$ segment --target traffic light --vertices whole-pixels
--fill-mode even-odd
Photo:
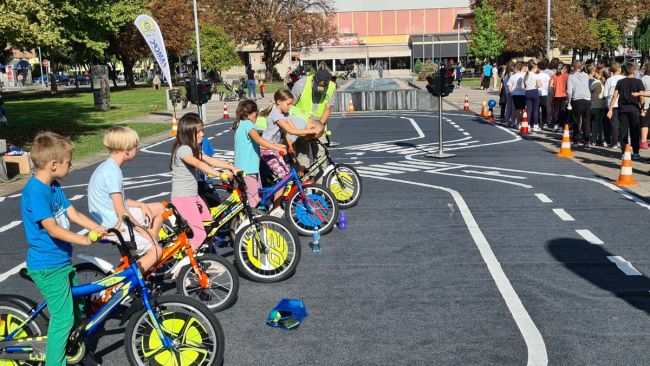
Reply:
[[[212,83],[209,81],[204,80],[199,82],[199,86],[200,104],[204,104],[211,100],[212,96]]]
[[[427,89],[432,95],[440,97],[440,96],[445,97],[452,93],[454,89],[454,68],[449,68],[441,67],[439,73],[430,75],[426,78],[428,83],[426,87]]]
[[[201,105],[207,103],[212,97],[212,85],[210,81],[204,80],[196,80],[196,77],[193,76],[185,80],[185,86],[187,98],[190,103],[197,105]]]

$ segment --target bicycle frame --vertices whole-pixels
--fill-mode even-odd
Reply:
[[[288,187],[289,183],[293,183],[293,187],[289,188],[285,194],[285,196],[289,196],[297,188],[302,194],[304,191],[302,186],[301,181],[295,169],[296,168],[291,168],[290,173],[288,174],[273,185],[273,186],[265,188],[260,188],[258,192],[260,196],[260,204],[266,206],[270,206],[272,203],[275,194],[282,189]],[[311,213],[311,208],[308,204],[307,210]]]
[[[72,288],[72,297],[82,297],[106,291],[113,290],[113,295],[88,319],[71,332],[71,341],[81,342],[87,337],[92,335],[108,318],[117,308],[122,301],[136,290],[140,290],[143,303],[155,329],[160,337],[165,348],[171,348],[173,344],[172,340],[164,334],[151,304],[149,291],[146,286],[144,278],[128,249],[123,247],[124,240],[118,230],[112,229],[108,231],[117,234],[121,244],[118,244],[126,269],[89,284],[78,285]],[[21,325],[0,341],[0,359],[9,359],[35,361],[45,361],[45,354],[31,354],[34,349],[44,350],[46,346],[47,336],[30,337],[13,340],[14,336],[47,307],[47,301],[44,301],[33,309],[28,317]]]

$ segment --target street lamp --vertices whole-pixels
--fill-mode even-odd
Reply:
[[[197,8],[197,4],[196,0],[193,0],[193,11],[195,27],[196,49],[197,52],[196,57],[198,70],[197,71],[197,80],[202,80],[202,69],[201,62],[200,43],[199,30]],[[202,104],[200,108],[200,118],[204,120],[207,124],[207,108],[206,104]]]
[[[290,64],[291,66],[293,61],[292,58],[292,33],[293,25],[291,24],[287,24],[289,35],[289,56]]]
[[[456,63],[459,64],[460,64],[460,30],[462,18],[460,17],[458,17],[456,18],[457,22],[457,59]]]
[[[42,61],[41,50],[40,46],[38,46],[39,60],[40,71],[41,79],[41,85],[44,89],[45,86],[44,81],[43,68]]]

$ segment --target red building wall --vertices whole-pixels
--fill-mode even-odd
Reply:
[[[422,9],[344,12],[336,13],[335,17],[339,33],[357,33],[361,36],[380,36],[401,35],[423,33],[449,33],[455,31],[455,22],[456,14],[471,10],[468,8],[443,8],[441,9]]]

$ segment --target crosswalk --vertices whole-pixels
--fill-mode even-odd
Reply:
[[[221,160],[232,162],[234,161],[234,151],[230,150],[223,150],[215,149],[215,153],[211,156],[215,158]]]
[[[381,177],[390,175],[417,172],[427,172],[433,170],[456,168],[460,165],[442,162],[431,162],[407,160],[401,160],[403,161],[391,162],[386,162],[377,164],[361,165],[356,165],[354,166],[358,173],[369,176],[377,176]]]
[[[420,154],[436,152],[439,148],[437,143],[431,143],[414,145],[402,143],[374,143],[344,148],[347,150],[355,150],[372,152],[391,153],[401,155]],[[458,140],[460,141],[455,142],[444,143],[445,149],[450,148],[468,146],[480,142],[477,140],[473,140],[469,138]]]

